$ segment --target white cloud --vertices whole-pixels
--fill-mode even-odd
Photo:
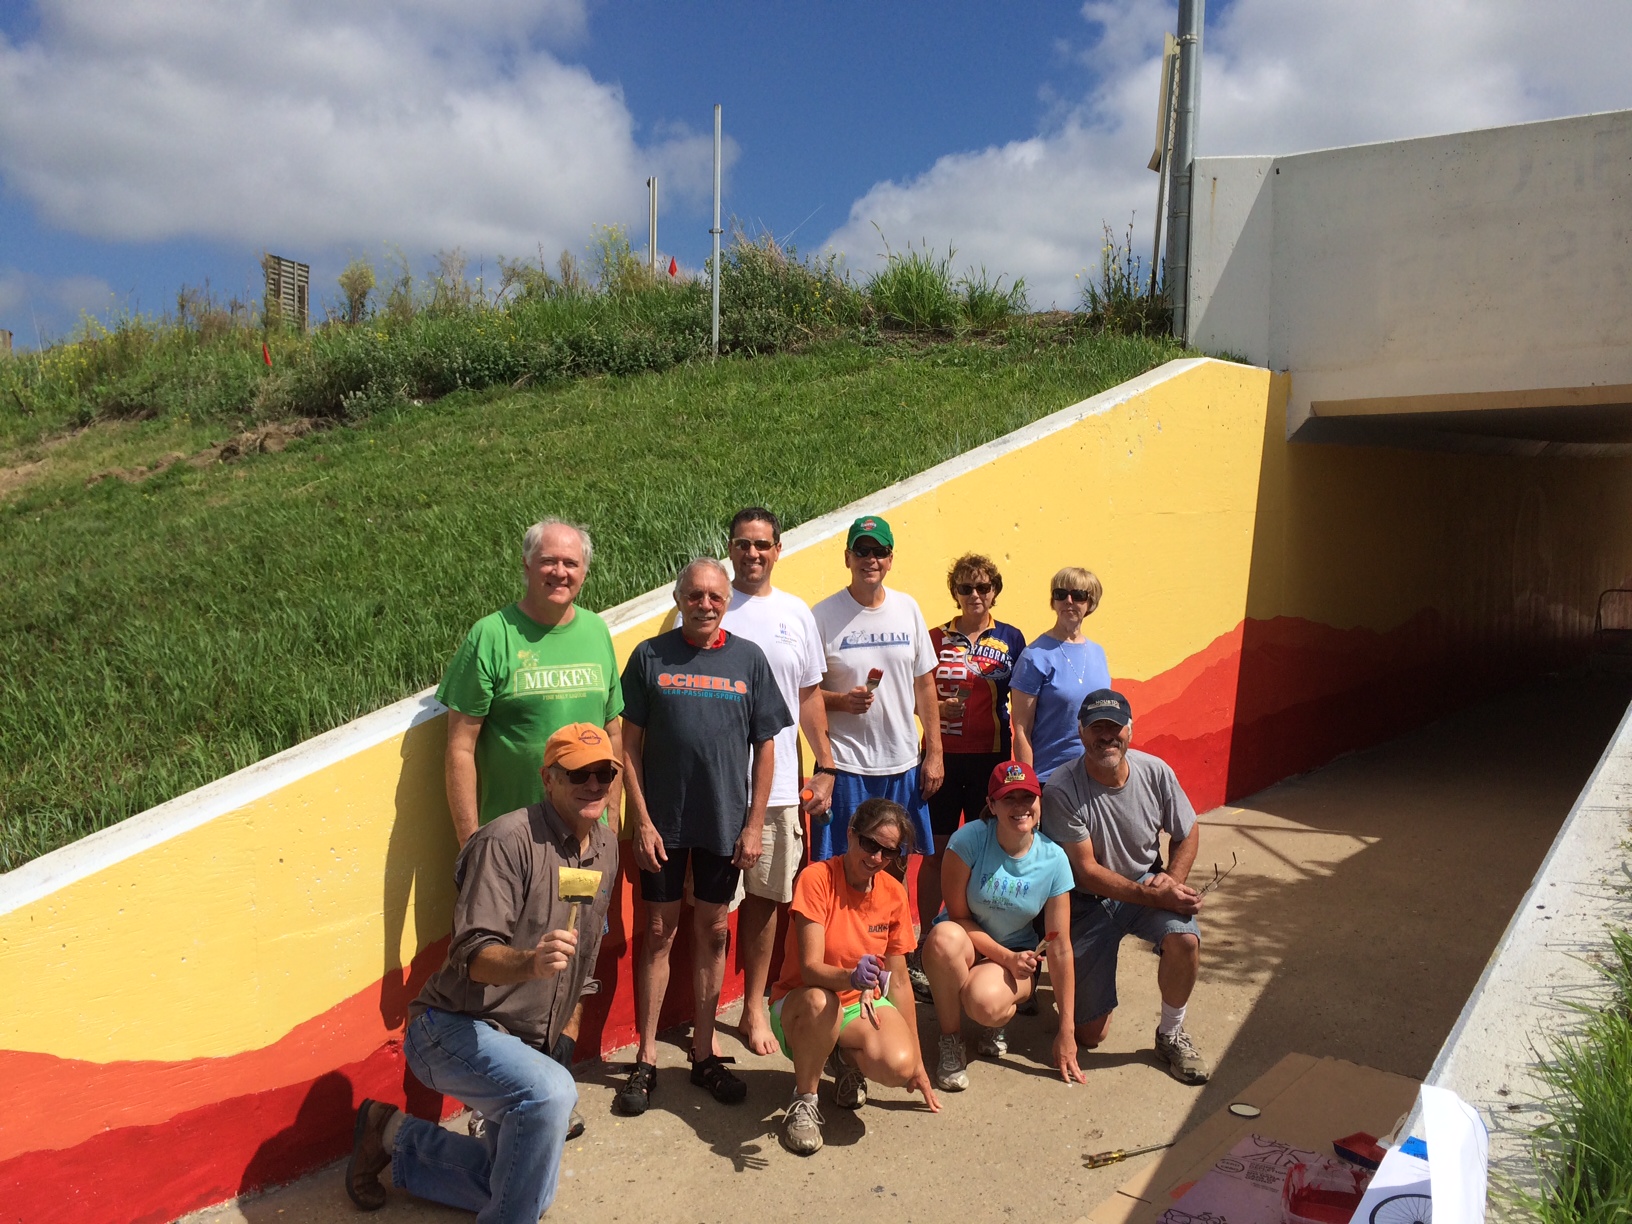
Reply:
[[[1368,0],[1363,4],[1282,0],[1235,0],[1210,16],[1205,36],[1199,150],[1204,155],[1276,153],[1437,133],[1632,106],[1632,76],[1624,69],[1632,10],[1623,0]],[[1098,262],[1104,222],[1120,235],[1136,213],[1135,248],[1148,262],[1157,177],[1144,168],[1153,145],[1161,34],[1175,27],[1176,6],[1163,0],[1091,0],[1081,9],[1094,38],[1081,55],[1097,83],[1075,106],[1052,102],[1048,129],[1025,141],[945,156],[917,179],[877,184],[853,204],[847,221],[827,241],[859,271],[871,268],[881,247],[874,223],[897,248],[909,241],[958,246],[958,266],[977,265],[1027,278],[1033,306],[1074,306],[1079,290],[1073,274]]]
[[[0,320],[15,331],[14,344],[20,348],[48,343],[69,332],[84,315],[104,316],[117,305],[117,296],[107,282],[97,277],[80,275],[52,278],[13,269],[0,268]]]
[[[274,4],[223,4],[210,0],[38,0],[38,34],[17,45],[0,38],[0,175],[51,224],[114,241],[202,237],[301,251],[392,243],[420,253],[443,247],[514,254],[583,246],[593,224],[642,219],[647,175],[662,174],[670,200],[709,189],[711,138],[679,129],[643,144],[620,91],[552,53],[583,35],[583,0],[295,0]]]

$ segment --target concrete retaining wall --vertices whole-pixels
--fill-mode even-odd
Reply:
[[[1289,426],[1295,432],[1314,402],[1587,387],[1632,386],[1632,145],[1632,112],[1615,112],[1480,131],[1282,156],[1197,159],[1191,247],[1190,341],[1206,352],[1229,352],[1293,376]]]

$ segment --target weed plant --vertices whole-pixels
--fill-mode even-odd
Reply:
[[[1602,967],[1611,990],[1604,1008],[1588,1013],[1582,1032],[1556,1042],[1538,1072],[1554,1095],[1547,1103],[1552,1119],[1534,1134],[1541,1179],[1539,1194],[1517,1196],[1520,1208],[1545,1224],[1628,1224],[1632,1219],[1632,931],[1612,931],[1609,950]]]
[[[641,372],[696,348],[701,317],[687,308],[697,286],[607,296],[566,288],[558,268],[504,309],[418,310],[410,324],[323,328],[304,341],[274,335],[277,384],[306,403],[341,403],[356,426],[311,434],[283,451],[198,467],[180,462],[144,480],[38,479],[0,507],[0,871],[102,828],[436,682],[469,623],[520,595],[519,539],[526,524],[549,512],[589,524],[597,547],[583,602],[604,609],[668,581],[685,558],[723,548],[726,517],[741,504],[772,505],[790,526],[824,513],[1180,355],[1172,342],[1015,325],[1000,339],[927,344],[823,339],[799,354],[689,363],[661,373]],[[741,349],[819,331],[829,318],[860,327],[864,303],[838,294],[831,273],[788,273],[792,257],[763,242],[732,247],[745,318],[762,311],[761,333],[737,332]],[[197,335],[132,326],[76,351],[106,372],[53,375],[104,389],[144,368],[111,356],[118,345],[178,345],[167,369],[188,367]],[[264,388],[258,340],[233,377]],[[111,430],[136,436],[168,427],[157,421]],[[94,430],[52,452],[58,458],[97,439]],[[588,368],[605,376],[560,382],[560,372]],[[401,390],[452,394],[413,405]],[[391,393],[372,406],[354,405],[373,388]],[[198,370],[237,371],[223,358]]]
[[[1158,284],[1152,293],[1148,272],[1142,267],[1142,260],[1133,251],[1133,229],[1131,220],[1123,240],[1118,242],[1110,226],[1105,225],[1098,276],[1085,281],[1081,307],[1095,330],[1127,335],[1165,335],[1172,331],[1172,310],[1164,284]]]

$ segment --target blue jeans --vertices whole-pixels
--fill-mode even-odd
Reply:
[[[427,1086],[481,1112],[488,1120],[488,1139],[480,1140],[451,1132],[431,1121],[405,1116],[392,1153],[392,1184],[417,1196],[478,1214],[478,1224],[535,1224],[555,1197],[563,1145],[578,1091],[569,1071],[540,1051],[469,1016],[430,1009],[408,1025],[403,1050],[411,1070]]]

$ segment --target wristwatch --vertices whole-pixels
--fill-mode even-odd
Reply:
[[[812,776],[825,774],[836,778],[839,775],[837,769],[833,767],[815,766],[812,770]]]

